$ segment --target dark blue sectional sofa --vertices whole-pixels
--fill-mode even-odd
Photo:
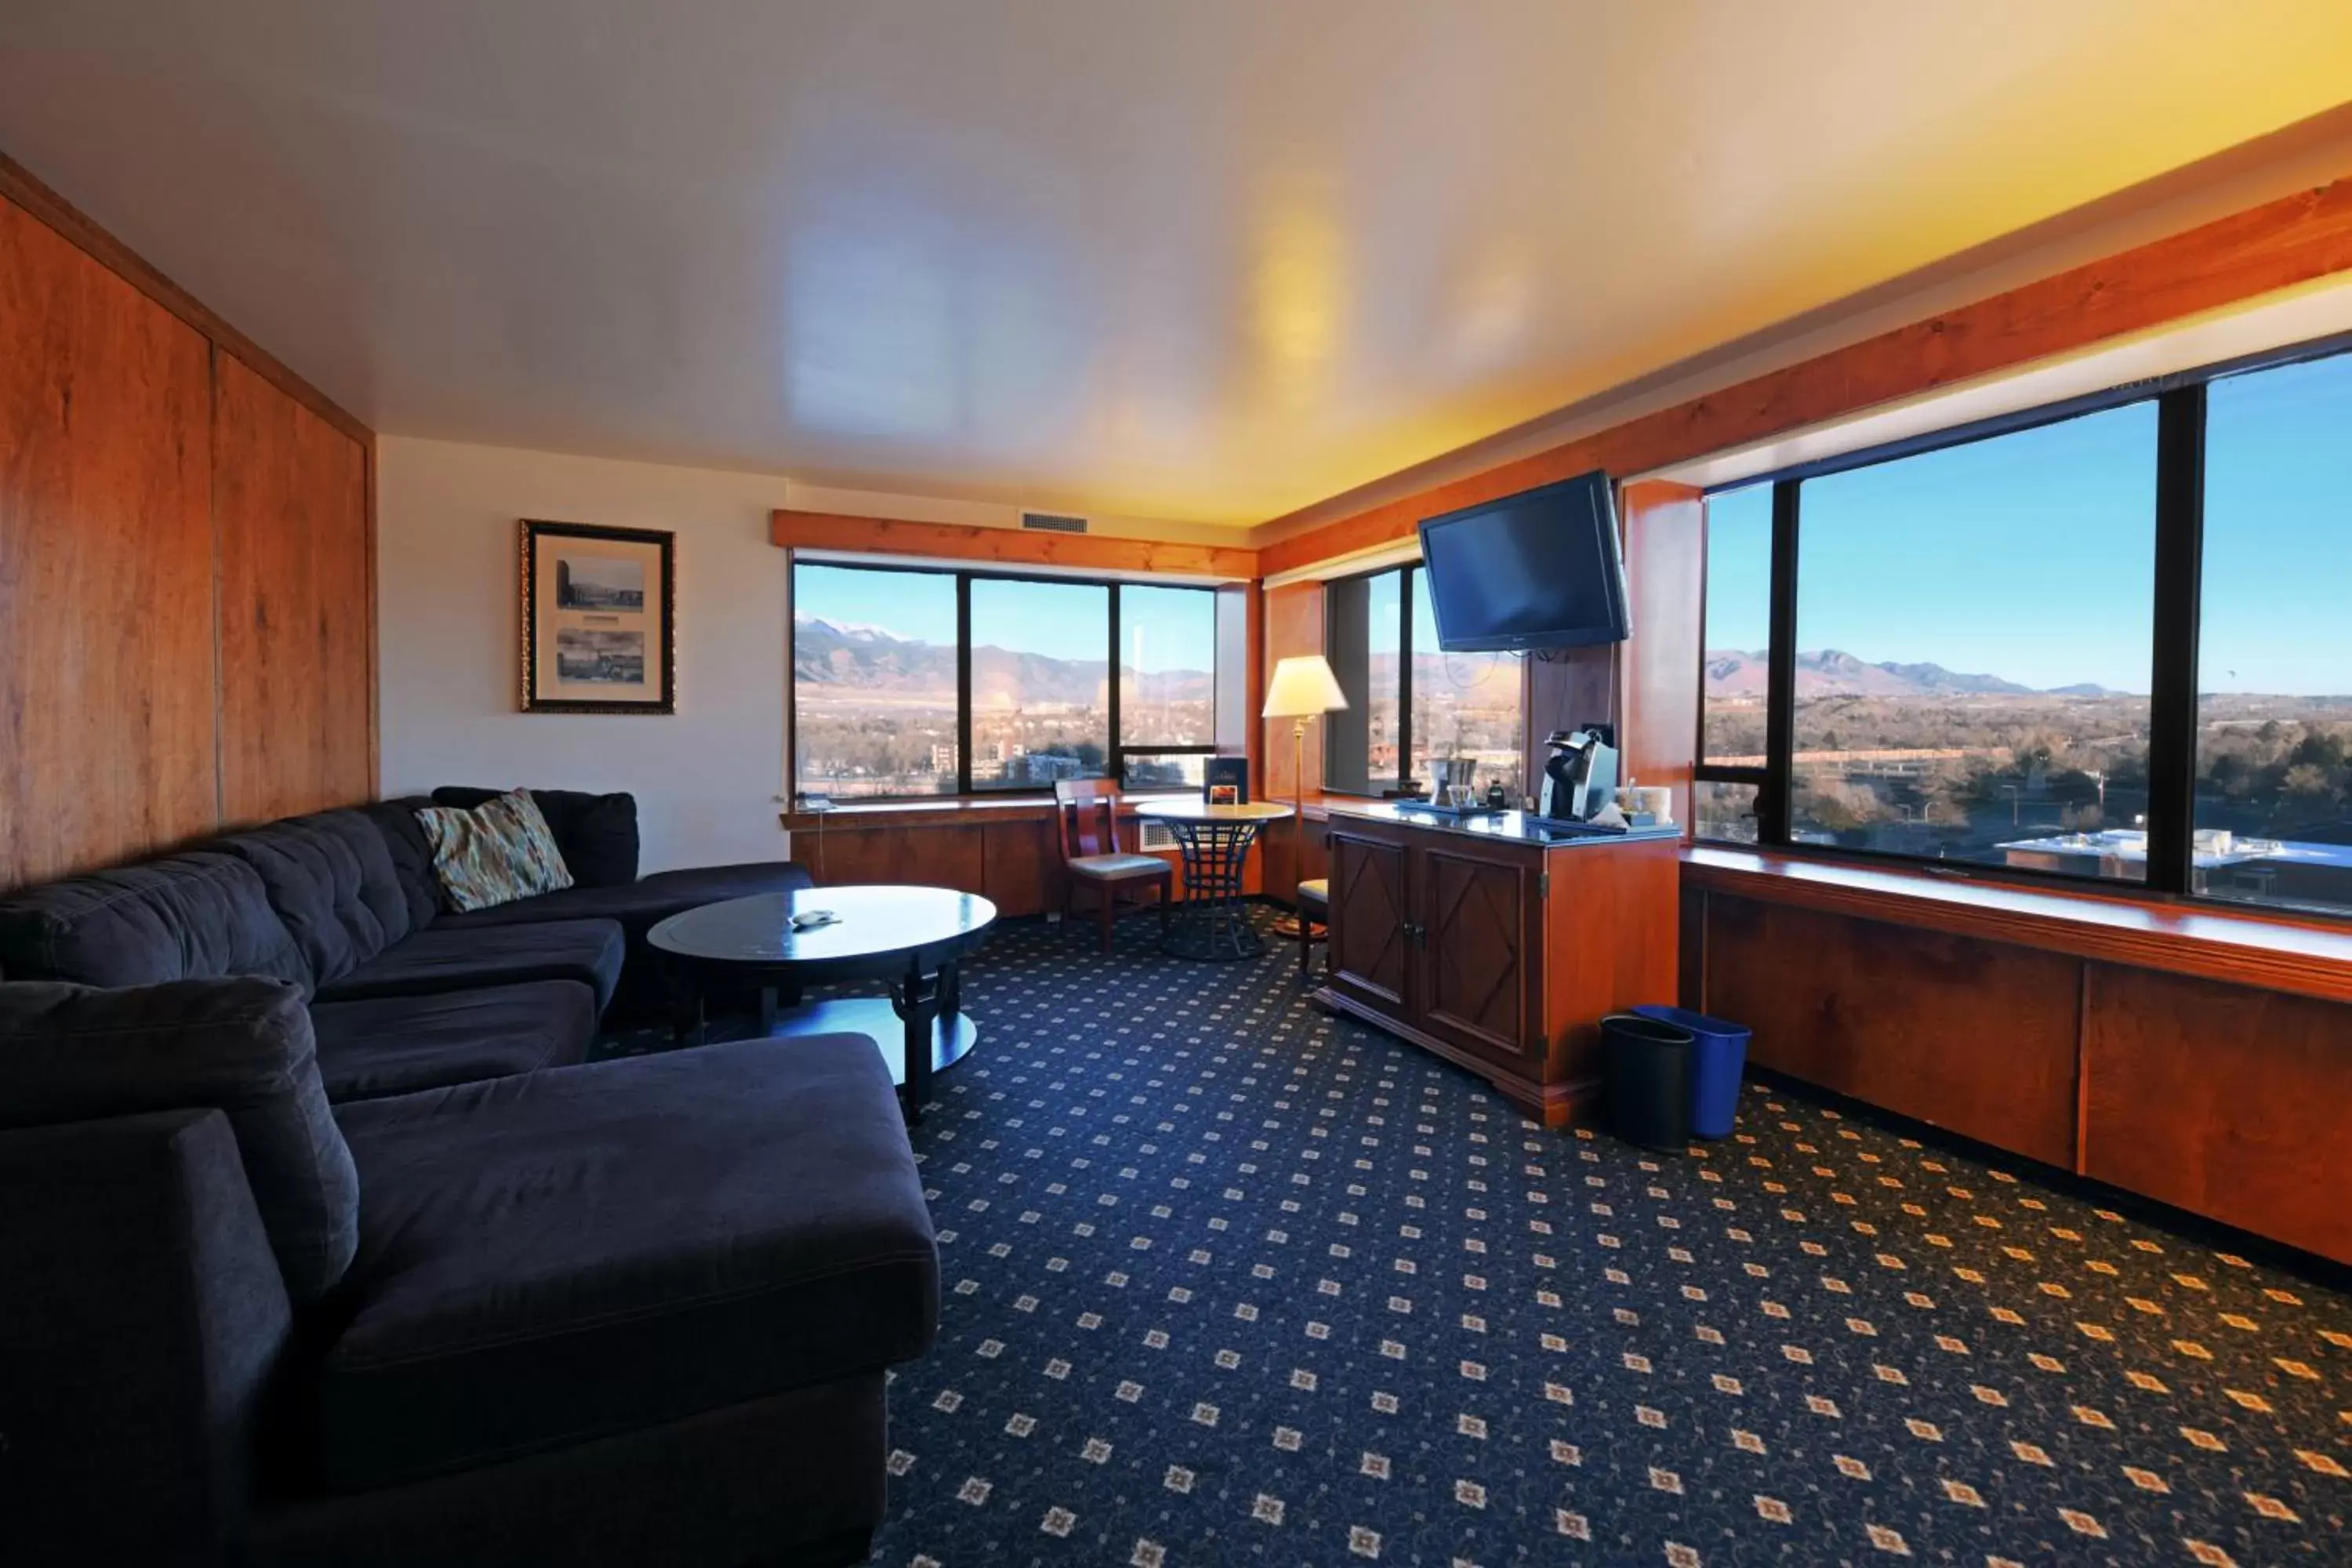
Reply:
[[[137,865],[0,895],[0,1557],[14,1563],[853,1563],[882,1514],[884,1371],[925,1352],[937,1325],[937,1247],[886,1066],[864,1036],[759,1040],[583,1064],[600,1015],[660,989],[643,939],[658,918],[712,900],[806,883],[787,863],[637,876],[634,801],[536,791],[576,887],[465,916],[442,910],[412,800],[318,814],[253,828]]]
[[[117,987],[231,975],[265,974],[302,986],[310,997],[321,1074],[335,1102],[481,1079],[581,1062],[608,1009],[640,1016],[659,1005],[663,977],[644,940],[652,925],[670,914],[719,900],[809,886],[807,873],[790,862],[690,868],[639,878],[635,804],[631,795],[533,791],[576,883],[572,888],[465,914],[446,911],[415,807],[429,805],[472,806],[498,791],[446,787],[431,795],[320,813],[238,831],[181,853],[0,896],[0,977]]]

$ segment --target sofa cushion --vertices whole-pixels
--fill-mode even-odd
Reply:
[[[312,1005],[311,1013],[320,1072],[328,1099],[339,1102],[529,1072],[582,1062],[594,1038],[598,1009],[595,990],[578,981],[552,980],[423,995],[394,995]]]
[[[338,809],[271,823],[224,836],[211,846],[245,860],[263,880],[272,905],[299,945],[315,984],[326,984],[350,972],[409,933],[408,907],[382,831],[357,810]]]
[[[540,980],[572,980],[593,987],[600,1012],[608,1004],[624,962],[625,943],[621,927],[608,921],[578,920],[466,929],[443,919],[319,991],[320,1001],[337,1002],[376,996],[426,994]]]
[[[415,813],[433,805],[428,796],[414,796],[378,802],[355,808],[373,824],[384,839],[393,868],[408,912],[408,930],[421,931],[436,918],[443,907],[439,886],[434,873],[432,847]]]
[[[172,1110],[218,1109],[226,1115],[289,1297],[298,1303],[314,1300],[341,1278],[355,1248],[360,1208],[357,1177],[348,1147],[330,1111],[316,1062],[312,1029],[299,987],[262,978],[228,978],[110,990],[47,983],[0,984],[0,1128],[29,1127]]]
[[[628,884],[636,879],[640,851],[636,802],[628,793],[598,794],[575,791],[534,789],[528,792],[541,808],[576,886],[601,887]],[[503,792],[467,786],[446,786],[433,792],[436,805],[470,808]]]
[[[417,817],[433,847],[433,868],[448,908],[461,911],[488,908],[572,886],[572,879],[542,815],[527,792],[516,791],[469,809],[436,806],[421,809]]]
[[[666,1421],[909,1359],[926,1349],[937,1323],[937,1258],[931,1224],[884,1060],[862,1035],[751,1041],[591,1065],[345,1106],[339,1111],[362,1178],[362,1247],[352,1276],[356,1310],[322,1367],[320,1446],[324,1479],[338,1490],[375,1487]]]
[[[296,939],[273,909],[262,879],[243,859],[215,851],[197,850],[20,889],[0,899],[0,973],[16,980],[50,980],[112,988],[251,973],[309,985],[312,976]]]

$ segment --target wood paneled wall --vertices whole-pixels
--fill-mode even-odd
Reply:
[[[1261,675],[1255,706],[1263,708],[1263,692],[1277,662],[1283,658],[1324,652],[1326,599],[1321,583],[1305,582],[1269,590],[1263,595],[1265,629]],[[1320,792],[1324,778],[1323,719],[1308,721],[1301,751],[1293,719],[1261,719],[1263,760],[1261,795],[1267,799],[1296,799],[1302,788],[1309,795]]]
[[[1683,994],[1685,1004],[1752,1027],[1754,1062],[1978,1140],[2334,1259],[2352,1259],[2352,1005],[2105,961],[2064,952],[1695,887],[1685,868]]]
[[[0,889],[121,860],[236,822],[367,798],[375,781],[372,436],[13,163],[0,158]]]
[[[175,840],[213,826],[215,816],[208,391],[211,347],[202,336],[16,205],[0,200],[0,886],[41,879]]]
[[[374,646],[366,449],[225,354],[218,359],[214,393],[214,499],[219,578],[221,816],[229,824],[263,820],[370,797],[374,786],[373,704]]]
[[[1634,637],[1624,646],[1622,672],[1622,773],[1633,782],[1674,791],[1674,821],[1690,822],[1690,791],[1696,758],[1704,619],[1706,527],[1703,492],[1693,487],[1653,479],[1623,486],[1624,549]]]

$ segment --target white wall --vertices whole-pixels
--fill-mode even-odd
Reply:
[[[644,869],[785,858],[789,838],[779,825],[788,650],[786,554],[768,542],[770,510],[789,504],[785,479],[388,437],[379,440],[378,563],[382,788],[392,795],[454,784],[630,791],[639,799]],[[519,711],[517,531],[521,518],[671,530],[677,533],[677,714],[667,717],[528,714]]]

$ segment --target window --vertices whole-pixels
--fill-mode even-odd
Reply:
[[[793,569],[793,660],[795,787],[844,798],[951,794],[958,790],[958,584],[954,575],[938,573],[801,564]]]
[[[2312,910],[2352,910],[2352,637],[2342,602],[2352,567],[2352,355],[2220,378],[2208,390],[2195,762],[2193,873],[2198,890],[2230,900]]]
[[[1215,590],[802,562],[793,572],[794,789],[841,797],[898,798],[975,792],[1044,790],[1059,779],[1122,776],[1129,788],[1198,787],[1213,744],[1220,689]]]
[[[974,791],[1047,787],[1058,780],[1105,777],[1109,763],[1109,587],[1101,584],[981,577],[970,582],[970,680],[971,786]]]
[[[1453,758],[1472,762],[1479,786],[1499,781],[1514,803],[1523,796],[1522,663],[1506,652],[1448,653],[1439,649],[1432,601],[1415,567],[1412,605],[1412,642],[1414,668],[1409,726],[1410,777],[1433,780],[1432,758]]]
[[[1479,786],[1500,782],[1516,804],[1525,794],[1521,664],[1506,653],[1450,654],[1441,650],[1418,564],[1331,582],[1326,585],[1328,656],[1350,707],[1326,717],[1325,782],[1335,792],[1368,795],[1429,785],[1433,758],[1470,760]]]
[[[1215,752],[1217,608],[1213,590],[1122,584],[1118,589],[1120,749],[1124,788],[1200,787],[1204,781],[1205,758]]]
[[[2149,401],[1806,480],[1801,487],[1790,836],[1796,841],[2126,879],[2144,879],[2154,571],[2157,407]]]
[[[1702,713],[1695,822],[1699,837],[1968,863],[2017,873],[2143,884],[2155,892],[2319,913],[2352,913],[2352,641],[2338,604],[2352,564],[2352,358],[2338,339],[1822,464],[1709,497]],[[1760,711],[1751,668],[1762,641]]]

